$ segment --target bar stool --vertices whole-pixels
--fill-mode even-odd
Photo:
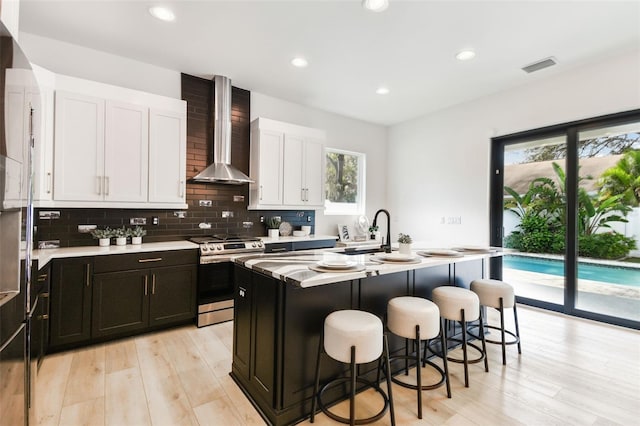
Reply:
[[[499,280],[489,279],[480,279],[472,281],[470,286],[471,290],[477,294],[479,298],[481,306],[491,307],[498,310],[500,314],[500,327],[485,324],[484,327],[501,331],[501,341],[486,339],[486,342],[494,344],[501,344],[502,348],[502,363],[506,366],[506,345],[517,344],[519,354],[521,354],[521,347],[518,321],[514,290],[512,286],[505,282]],[[515,334],[511,331],[505,329],[504,308],[513,308],[514,319],[515,323]],[[506,334],[509,334],[513,339],[506,341]],[[470,332],[475,338],[475,335]]]
[[[411,360],[416,362],[416,385],[401,381],[392,376],[391,380],[397,384],[417,391],[418,418],[422,420],[422,391],[438,388],[446,384],[448,398],[452,398],[449,379],[447,359],[443,358],[444,370],[434,363],[427,359],[427,349],[429,345],[429,340],[440,336],[443,347],[445,342],[442,323],[438,306],[430,301],[419,297],[403,296],[393,298],[388,302],[387,313],[387,327],[393,334],[412,340],[415,345],[415,354],[407,354],[403,356],[394,356],[390,359],[405,359],[405,362]],[[427,364],[436,370],[440,375],[440,380],[436,383],[428,385],[422,385],[421,371]],[[422,340],[426,340],[423,356],[421,346]],[[405,374],[408,374],[408,367],[405,363]]]
[[[485,371],[489,372],[488,361],[486,354],[486,344],[484,336],[483,319],[478,296],[473,292],[463,288],[451,286],[441,286],[434,289],[432,293],[432,300],[439,307],[441,317],[445,319],[460,322],[462,326],[462,339],[454,338],[447,338],[446,331],[446,327],[443,327],[443,331],[446,342],[450,340],[456,342],[462,343],[463,360],[447,356],[447,344],[443,345],[442,353],[434,352],[435,354],[446,358],[450,361],[464,364],[465,387],[469,387],[468,364],[477,363],[484,360]],[[479,318],[480,333],[482,344],[482,349],[473,343],[467,342],[467,332],[468,322],[477,320]],[[467,349],[469,346],[479,352],[479,356],[473,359],[469,359]]]
[[[395,418],[390,377],[389,353],[387,339],[383,332],[382,321],[376,316],[367,312],[355,310],[342,310],[331,313],[326,317],[318,348],[316,367],[314,391],[310,421],[314,422],[316,407],[316,402],[321,411],[334,420],[352,425],[371,423],[380,419],[390,408],[391,424],[395,426]],[[371,417],[363,419],[355,419],[355,396],[357,382],[372,387],[383,397],[384,407],[376,414]],[[328,389],[350,381],[350,417],[346,418],[337,415],[328,410],[322,400],[323,393]],[[350,364],[350,373],[349,377],[335,379],[326,384],[318,392],[320,372],[320,358],[323,351],[332,358],[340,362]],[[385,360],[387,388],[388,397],[380,387],[378,383],[373,383],[357,376],[357,365],[379,360],[378,373],[380,369],[383,356]]]

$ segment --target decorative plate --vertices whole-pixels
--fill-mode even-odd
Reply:
[[[285,221],[282,221],[279,227],[279,232],[281,236],[290,236],[292,233],[293,228],[292,228],[291,224]]]

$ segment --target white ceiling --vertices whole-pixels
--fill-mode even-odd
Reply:
[[[366,12],[360,5],[360,0],[231,1],[143,0],[77,1],[49,0],[22,0],[20,30],[100,50],[186,73],[209,78],[216,74],[229,76],[235,86],[374,123],[391,125],[440,109],[542,78],[625,51],[635,50],[640,57],[640,1],[455,1],[410,1],[390,0],[390,7],[383,13]],[[156,4],[168,5],[178,17],[174,23],[164,23],[150,16],[148,8]],[[528,75],[519,68],[550,56],[557,58],[559,65]],[[475,59],[465,62],[457,61],[454,56],[462,48],[472,48],[477,54]],[[304,69],[294,68],[289,61],[296,55],[306,56],[310,65]],[[383,97],[374,93],[382,84],[392,91]]]

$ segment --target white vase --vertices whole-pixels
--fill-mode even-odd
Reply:
[[[138,237],[134,236],[131,239],[131,243],[134,245],[141,245],[142,243],[142,237]]]
[[[268,237],[273,240],[278,240],[279,238],[279,229],[268,229]]]
[[[99,246],[103,247],[108,246],[110,246],[111,239],[109,238],[101,238],[97,241],[99,241]]]
[[[400,254],[411,255],[412,252],[410,243],[399,243],[399,252]]]
[[[127,238],[125,237],[117,237],[116,240],[116,245],[118,246],[122,246],[126,245]]]

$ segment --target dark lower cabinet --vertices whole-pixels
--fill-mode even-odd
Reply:
[[[50,300],[50,347],[56,347],[88,341],[91,337],[92,274],[93,258],[85,257],[79,258],[54,260],[52,267],[52,276]]]
[[[51,327],[50,348],[58,349],[139,333],[155,328],[192,321],[196,316],[197,268],[197,250],[178,251],[100,256],[91,258],[53,260],[50,317]]]
[[[96,274],[94,278],[92,320],[92,337],[101,337],[111,335],[128,333],[147,328],[149,315],[148,274],[146,270],[132,271]]]

